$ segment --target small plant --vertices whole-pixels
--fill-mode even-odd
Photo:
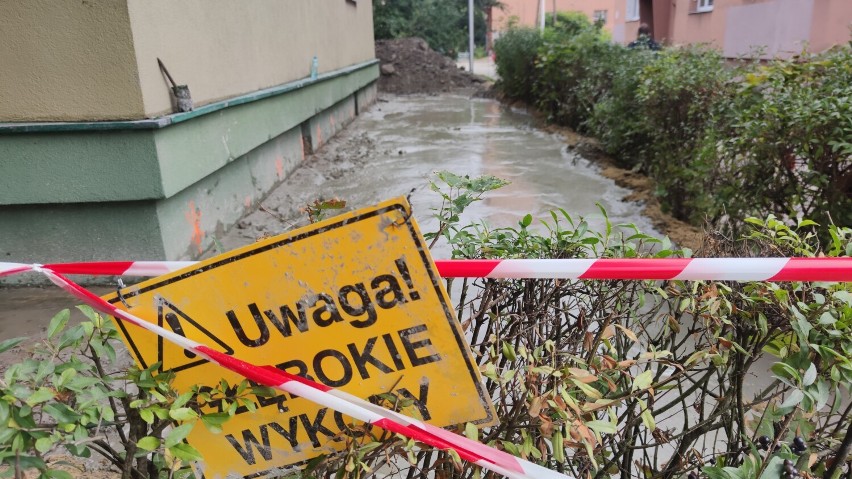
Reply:
[[[201,459],[200,454],[184,440],[198,421],[214,431],[231,416],[238,405],[254,406],[247,396],[271,394],[263,388],[252,388],[245,382],[235,386],[222,383],[221,388],[178,394],[171,386],[172,375],[158,372],[159,362],[145,369],[119,367],[118,338],[114,323],[85,306],[77,306],[87,319],[78,324],[69,325],[70,311],[66,309],[58,313],[49,323],[46,339],[37,345],[31,357],[6,366],[0,385],[0,466],[0,477],[23,478],[27,471],[36,470],[41,478],[67,479],[71,476],[61,458],[65,455],[87,459],[93,452],[102,456],[126,479],[195,477],[190,465]],[[0,343],[0,353],[22,343],[24,337]],[[224,411],[207,411],[202,408],[212,402],[225,405]]]
[[[310,223],[315,223],[327,218],[330,211],[341,210],[346,207],[346,201],[335,198],[329,200],[319,199],[315,200],[311,203],[305,206],[302,211],[308,215]]]
[[[460,220],[460,216],[469,205],[480,200],[485,193],[507,185],[507,181],[491,176],[482,176],[471,179],[468,175],[460,176],[444,170],[435,174],[442,183],[430,182],[430,188],[442,197],[442,203],[435,215],[440,225],[438,231],[424,234],[425,239],[432,240],[431,247],[443,236],[451,245],[462,242],[465,234],[456,228]],[[443,190],[448,187],[448,191]]]

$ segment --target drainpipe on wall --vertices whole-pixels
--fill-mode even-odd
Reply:
[[[539,0],[538,10],[539,16],[539,27],[541,32],[543,32],[545,27],[545,0]]]

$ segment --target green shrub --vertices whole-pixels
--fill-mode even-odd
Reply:
[[[498,425],[478,431],[470,427],[476,438],[573,477],[637,477],[684,478],[691,474],[717,479],[782,477],[783,460],[793,461],[804,477],[832,477],[829,461],[811,458],[846,455],[843,440],[852,423],[845,399],[852,384],[852,283],[788,283],[696,281],[637,281],[503,280],[478,278],[454,280],[458,312],[500,417]],[[611,225],[602,210],[604,225],[597,229],[561,209],[539,222],[527,214],[515,227],[491,228],[484,224],[462,225],[458,219],[458,206],[480,198],[484,185],[498,186],[494,178],[461,178],[443,173],[434,189],[445,192],[439,233],[428,236],[447,240],[457,258],[522,258],[671,257],[691,254],[638,231],[632,225]],[[748,220],[749,233],[739,242],[716,239],[700,256],[848,256],[852,251],[852,228],[824,227],[833,240],[822,246],[809,220],[792,226],[773,217]],[[453,465],[448,454],[419,453],[408,477],[480,478],[475,466],[466,463]],[[835,461],[842,469],[846,456]]]
[[[536,73],[533,89],[536,107],[547,116],[548,120],[580,129],[591,115],[595,103],[609,89],[613,60],[618,57],[623,47],[607,42],[594,28],[569,37],[557,31],[548,31],[536,62]]]
[[[610,66],[622,47],[612,44],[601,30],[600,25],[592,24],[584,14],[577,12],[559,12],[557,23],[552,27],[546,29],[536,61],[536,72],[531,84],[536,107],[552,121],[579,129],[590,115],[593,106],[602,93],[606,91],[610,82]]]
[[[237,388],[238,394],[225,395],[231,389],[223,381],[222,389],[178,394],[171,386],[173,374],[159,372],[160,362],[145,369],[121,368],[117,363],[116,347],[121,347],[115,324],[86,306],[78,306],[87,319],[79,324],[69,325],[70,312],[66,309],[57,314],[49,323],[46,339],[32,348],[32,355],[21,361],[3,364],[3,373],[0,379],[0,477],[34,477],[32,471],[41,479],[71,479],[67,462],[55,458],[66,455],[87,459],[93,452],[105,458],[122,479],[194,478],[191,463],[201,459],[199,452],[183,441],[198,421],[213,432],[234,413],[201,413],[200,403],[224,400],[225,406],[255,405],[247,398],[251,394],[269,395],[267,388],[251,388],[245,380]],[[21,343],[25,337],[0,342],[0,352],[4,352]]]
[[[600,33],[602,27],[591,22],[585,13],[577,11],[561,11],[557,13],[556,23],[546,25],[547,29],[567,39],[574,37],[583,33]]]
[[[467,16],[460,3],[453,0],[394,0],[390,1],[377,1],[373,3],[374,35],[376,39],[388,39],[406,37],[421,37],[435,50],[451,56],[466,44],[466,28]],[[478,21],[483,22],[481,10],[476,12]],[[484,36],[480,42],[484,43]]]
[[[534,64],[537,53],[542,41],[541,35],[536,29],[524,27],[511,28],[496,40],[494,44],[496,59],[497,74],[500,78],[499,82],[501,90],[507,97],[528,101],[532,99],[532,92],[529,85],[534,77]]]
[[[656,57],[655,53],[646,49],[633,50],[622,48],[615,50],[612,59],[609,89],[604,91],[593,107],[592,113],[586,124],[587,131],[599,139],[601,146],[621,167],[632,168],[640,165],[650,144],[652,135],[645,115],[637,97],[637,92],[642,79],[642,72],[646,65]]]
[[[665,50],[643,68],[636,94],[639,112],[644,116],[644,123],[639,130],[646,134],[649,143],[645,149],[643,169],[657,182],[657,193],[666,209],[677,218],[700,224],[712,200],[708,186],[713,178],[714,163],[697,153],[707,128],[712,125],[713,115],[720,103],[730,95],[732,74],[718,51],[699,46]]]
[[[805,216],[824,224],[834,222],[844,225],[852,224],[852,49],[843,47],[819,56],[804,56],[788,61],[777,61],[759,67],[743,76],[738,93],[732,100],[726,129],[720,129],[713,137],[706,154],[719,164],[718,202],[715,212],[717,219],[741,218],[748,215],[791,217]]]
[[[534,104],[548,120],[597,137],[603,147],[621,166],[641,170],[655,180],[662,207],[677,218],[699,225],[706,221],[735,234],[745,216],[810,217],[822,224],[852,224],[852,48],[844,46],[817,56],[804,54],[793,59],[735,65],[725,61],[719,52],[704,46],[667,49],[661,52],[633,50],[609,42],[606,36],[582,14],[560,13],[557,21],[541,37],[532,29],[514,29],[498,45],[498,73],[504,78],[499,85],[508,96]]]

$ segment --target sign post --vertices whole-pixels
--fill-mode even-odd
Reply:
[[[406,201],[402,197],[265,240],[130,287],[105,298],[108,302],[188,338],[217,347],[223,352],[256,364],[269,364],[365,399],[390,392],[412,404],[405,413],[441,427],[466,422],[491,424],[496,416],[458,321]],[[300,464],[320,454],[340,450],[344,445],[338,434],[353,420],[301,398],[283,394],[273,398],[256,398],[257,412],[240,409],[218,435],[198,424],[187,439],[205,457],[204,474],[209,478],[238,475],[257,477],[274,470]],[[162,370],[175,372],[174,388],[183,393],[195,386],[216,386],[221,379],[237,385],[242,377],[211,364],[143,330],[130,327],[119,321],[117,325],[134,358],[143,368],[160,361]]]

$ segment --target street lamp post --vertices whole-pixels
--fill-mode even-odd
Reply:
[[[474,72],[474,0],[469,0],[468,4],[469,8],[469,13],[468,18],[469,22],[469,70],[472,75]]]

